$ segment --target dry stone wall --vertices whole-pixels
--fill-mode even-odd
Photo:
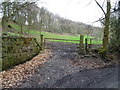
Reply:
[[[2,69],[2,70],[6,70],[4,69],[10,68],[18,64],[23,63],[28,60],[29,60],[40,52],[41,49],[35,38],[30,37],[26,37],[12,36],[3,35],[2,38],[2,64],[1,63],[0,65],[2,65]]]

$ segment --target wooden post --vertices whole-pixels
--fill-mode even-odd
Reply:
[[[20,24],[21,30],[21,36],[23,33],[22,24],[21,26]]]
[[[41,43],[40,41],[41,45],[42,51],[44,48],[44,44],[43,35],[41,35]]]
[[[89,47],[90,49],[92,45],[92,38],[90,38],[90,42]]]
[[[82,35],[80,35],[80,40],[79,49],[80,53],[84,53],[84,42],[83,44],[84,40],[84,36]]]
[[[45,37],[44,39],[44,49],[45,47]]]
[[[92,38],[90,38],[90,44],[92,44]]]
[[[85,51],[87,54],[88,48],[87,50],[88,45],[88,41],[86,37],[85,39]]]

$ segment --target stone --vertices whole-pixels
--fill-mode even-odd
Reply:
[[[3,67],[4,69],[10,67],[14,66],[11,64],[14,63],[14,61],[17,65],[18,64],[22,62],[23,64],[23,61],[26,61],[30,59],[34,56],[40,52],[37,51],[41,51],[40,50],[36,44],[32,44],[36,42],[34,40],[30,40],[26,45],[26,43],[22,43],[25,41],[29,39],[29,36],[28,38],[15,36],[16,37],[10,36],[6,36],[4,37],[3,35],[2,42],[3,40],[2,47],[2,55],[6,58],[1,59],[4,61],[4,64],[8,62],[9,62],[9,59],[12,63],[7,64],[8,65],[3,65]],[[34,39],[36,38],[31,38],[30,36],[30,39]],[[28,43],[31,42],[33,43]],[[17,63],[16,61],[17,59]]]

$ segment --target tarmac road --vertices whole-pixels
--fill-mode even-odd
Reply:
[[[74,74],[68,75],[58,80],[54,83],[52,87],[57,88],[63,88],[61,87],[68,88],[118,88],[118,79],[120,80],[118,77],[118,67],[114,67],[112,68],[104,68],[98,69],[88,70],[84,70]]]

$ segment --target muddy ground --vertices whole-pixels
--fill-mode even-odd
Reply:
[[[78,52],[77,44],[63,43],[59,42],[55,42],[51,43],[46,43],[46,49],[51,51],[52,52],[52,56],[45,61],[45,63],[34,69],[35,71],[35,73],[34,73],[28,77],[22,80],[14,83],[18,83],[20,84],[15,84],[11,87],[14,88],[118,88],[118,70],[119,70],[117,65],[116,65],[114,61],[108,61],[106,62],[101,59],[97,54],[93,56],[88,54],[86,55],[79,55]]]
[[[23,83],[19,86],[17,87],[22,88],[61,88],[117,88],[118,86],[118,67],[113,63],[115,62],[108,61],[110,62],[105,62],[99,57],[94,57],[87,55],[89,56],[78,55],[78,51],[77,44],[63,43],[53,42],[55,43],[49,43],[46,48],[51,49],[52,49],[53,55],[53,57],[45,63],[39,68],[37,68],[37,73],[34,74],[34,75],[27,79],[23,81]]]

